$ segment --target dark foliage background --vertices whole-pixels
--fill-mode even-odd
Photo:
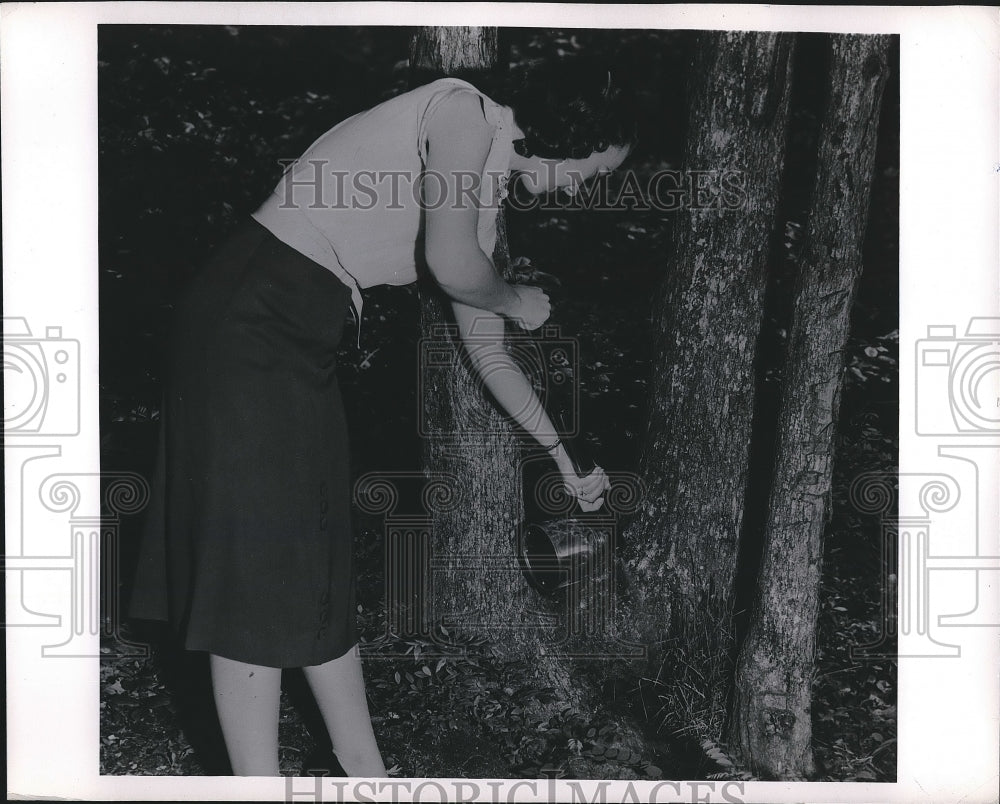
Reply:
[[[406,89],[409,29],[186,26],[100,26],[99,37],[101,391],[102,469],[150,472],[155,444],[164,339],[173,298],[215,245],[265,197],[281,173],[280,159],[294,158],[337,121]],[[835,475],[834,512],[827,536],[813,726],[823,779],[893,780],[895,776],[895,662],[891,660],[852,660],[850,649],[877,641],[889,614],[879,610],[885,567],[878,523],[853,511],[846,496],[851,480],[864,471],[895,471],[897,459],[898,261],[898,75],[892,76],[885,101],[863,274],[848,353]],[[699,691],[669,689],[667,680],[609,690],[607,717],[593,722],[568,709],[550,723],[532,722],[529,704],[550,694],[527,683],[525,668],[488,658],[424,661],[419,642],[407,646],[413,661],[370,661],[366,667],[375,727],[388,764],[406,775],[502,777],[537,774],[544,764],[572,777],[581,758],[603,761],[607,778],[740,776],[693,716],[684,723],[666,703]],[[553,321],[580,339],[582,418],[585,437],[608,471],[635,471],[642,432],[649,351],[649,301],[669,261],[670,212],[537,210],[510,215],[511,250],[524,270],[540,269],[560,278]],[[189,774],[226,772],[202,660],[179,652],[161,633],[122,623],[131,639],[152,641],[154,654],[145,660],[108,655],[102,665],[101,773]],[[412,287],[367,290],[361,351],[346,332],[339,370],[350,421],[355,473],[419,467],[416,384],[417,298]],[[646,109],[641,144],[625,164],[641,177],[680,164],[684,139],[684,72],[691,40],[685,32],[509,29],[501,33],[511,63],[581,50],[614,58],[616,81],[629,82]],[[823,35],[801,35],[798,47],[786,184],[779,215],[759,369],[759,422],[754,457],[766,477],[799,233],[804,221],[822,95]],[[296,773],[324,733],[298,675],[287,672],[281,719],[281,769]],[[359,518],[356,529],[361,632],[370,638],[382,631],[381,522]],[[642,716],[657,754],[639,757],[615,748],[614,716],[623,712]],[[122,529],[122,596],[128,599],[138,522]]]

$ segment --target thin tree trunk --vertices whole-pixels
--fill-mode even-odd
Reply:
[[[742,529],[754,391],[754,367],[769,246],[784,160],[793,34],[728,32],[700,34],[691,71],[686,170],[714,172],[716,183],[738,171],[738,190],[727,198],[730,208],[685,210],[675,224],[674,248],[659,306],[654,309],[654,339],[658,350],[653,361],[649,423],[640,470],[647,494],[636,521],[627,534],[627,565],[640,633],[653,640],[668,637],[705,678],[721,678],[729,648],[731,603],[739,537]]]
[[[778,449],[756,610],[738,663],[734,715],[730,733],[730,745],[756,773],[783,779],[806,778],[813,773],[810,708],[824,530],[829,518],[834,439],[844,367],[843,352],[848,335],[852,302],[861,266],[882,95],[887,78],[889,36],[833,36],[829,94],[820,139],[817,171],[800,274],[798,278],[782,408],[780,416]]]

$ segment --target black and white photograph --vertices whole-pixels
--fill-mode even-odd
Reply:
[[[43,289],[64,307],[4,295],[6,496],[41,509],[7,526],[8,633],[41,635],[23,649],[51,673],[82,672],[84,685],[54,690],[46,711],[84,691],[92,738],[82,761],[110,796],[174,798],[224,798],[253,789],[278,800],[516,800],[628,801],[947,800],[946,788],[985,802],[996,779],[996,691],[963,707],[981,716],[966,732],[965,779],[934,775],[925,798],[912,798],[919,750],[903,736],[908,667],[996,680],[996,521],[998,325],[995,248],[980,249],[997,197],[975,209],[972,180],[956,251],[978,249],[981,291],[959,307],[946,300],[959,266],[942,268],[929,283],[902,220],[923,186],[904,168],[912,98],[905,24],[884,24],[859,7],[857,26],[666,14],[556,13],[430,15],[371,13],[354,3],[312,14],[277,4],[201,4],[205,13],[145,13],[149,3],[88,17],[85,118],[91,164],[62,187],[90,211],[60,234],[58,207],[4,258],[21,275],[62,240],[81,243],[91,291],[74,302],[53,269]],[[30,217],[34,188],[17,212],[4,203],[5,233]],[[66,587],[73,610],[59,616],[46,594]],[[87,332],[59,310],[92,310]],[[5,107],[20,102],[5,73]],[[942,298],[940,313],[912,300]],[[947,717],[945,699],[924,714]]]

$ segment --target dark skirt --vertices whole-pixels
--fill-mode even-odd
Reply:
[[[252,220],[222,246],[184,295],[175,311],[165,384],[158,456],[129,615],[138,619],[167,620],[180,635],[186,648],[272,668],[317,665],[344,655],[357,641],[351,542],[350,482],[346,422],[335,372],[336,355],[350,302],[350,290],[332,273],[282,243]]]

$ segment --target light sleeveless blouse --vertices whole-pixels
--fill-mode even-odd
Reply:
[[[427,159],[427,123],[441,102],[456,92],[473,92],[481,99],[485,118],[494,127],[493,140],[477,187],[470,181],[479,206],[477,237],[480,248],[492,262],[495,243],[497,212],[504,196],[512,151],[514,124],[511,110],[491,100],[472,85],[459,79],[444,78],[400,95],[345,120],[317,139],[298,160],[290,164],[272,193],[252,217],[288,245],[334,273],[350,287],[360,342],[362,288],[383,284],[400,285],[415,282],[423,229],[420,187]]]

